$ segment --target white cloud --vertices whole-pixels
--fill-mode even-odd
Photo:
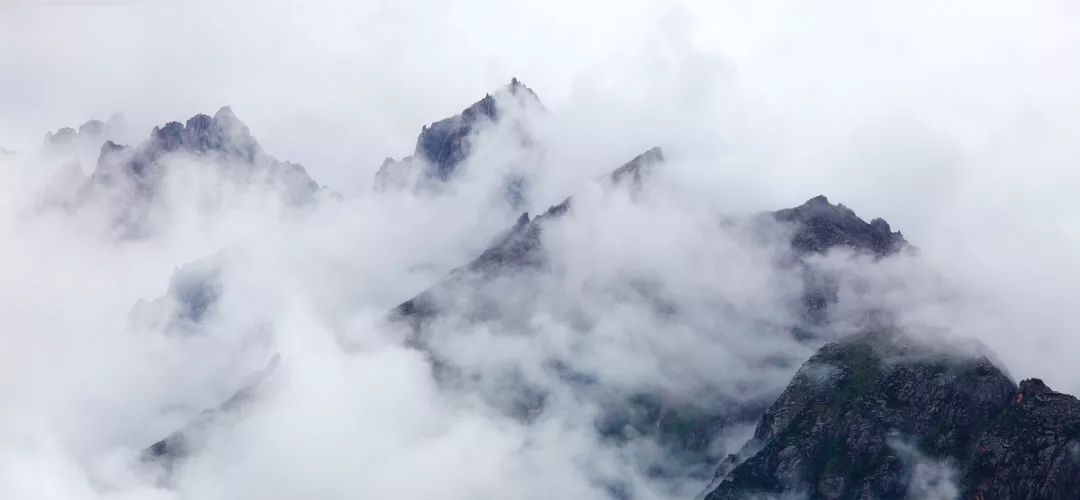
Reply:
[[[870,305],[890,308],[911,324],[938,326],[987,343],[1017,377],[1040,375],[1058,389],[1080,392],[1074,362],[1072,294],[1079,284],[1080,215],[1075,206],[1078,58],[1077,9],[1067,2],[916,2],[890,8],[855,1],[663,2],[350,2],[324,0],[296,6],[282,2],[129,2],[109,6],[0,4],[0,145],[28,154],[0,157],[0,340],[0,496],[7,498],[357,498],[433,495],[454,498],[604,498],[622,480],[641,498],[691,497],[700,483],[648,476],[649,442],[616,447],[594,432],[600,402],[584,397],[550,368],[553,361],[568,362],[615,393],[658,388],[682,399],[755,399],[781,387],[810,349],[785,336],[798,281],[773,266],[777,242],[762,242],[719,217],[791,206],[822,192],[868,218],[884,216],[922,250],[919,255],[873,263],[836,252],[819,263],[847,276],[836,315]],[[500,130],[486,130],[461,182],[446,195],[370,195],[371,177],[384,157],[410,154],[420,125],[457,112],[513,76],[533,87],[551,112],[534,122],[543,153],[523,159],[536,175],[532,214],[575,193],[575,211],[547,236],[559,273],[494,289],[497,298],[525,297],[526,322],[514,328],[444,322],[440,348],[478,379],[453,389],[432,381],[429,363],[382,323],[386,311],[472,258],[518,215],[493,201],[507,153]],[[39,197],[61,163],[34,153],[44,132],[125,111],[127,143],[142,141],[151,126],[231,104],[270,154],[304,164],[317,180],[346,195],[295,211],[259,188],[225,183],[200,160],[176,160],[149,238],[119,241],[107,234],[106,214],[91,205],[76,214],[38,210]],[[208,444],[181,469],[171,491],[129,467],[139,450],[226,398],[277,352],[283,365],[244,416],[213,427]],[[135,302],[160,297],[177,267],[212,255],[224,262],[220,309],[191,335],[169,335],[128,318]],[[636,201],[587,183],[656,144],[672,159]],[[551,392],[550,409],[528,426],[500,412],[513,376]],[[679,306],[679,318],[665,317],[653,293]]]

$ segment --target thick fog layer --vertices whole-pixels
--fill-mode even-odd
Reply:
[[[310,2],[303,7],[275,3],[86,2],[0,4],[0,218],[0,497],[73,499],[360,498],[694,498],[711,479],[716,459],[741,447],[753,428],[738,411],[769,403],[821,342],[864,328],[872,310],[932,339],[981,342],[1016,379],[1039,375],[1058,391],[1080,393],[1071,291],[1080,286],[1080,216],[1075,199],[1080,77],[1080,13],[1068,2],[920,2],[886,9],[859,2],[545,2]],[[866,220],[882,216],[917,248],[880,259],[842,249],[792,262],[790,230],[759,213],[799,205],[820,193]],[[482,121],[468,138],[469,153],[449,182],[374,190],[380,165],[412,154],[420,127],[456,113],[492,93],[503,118]],[[571,197],[568,212],[543,226],[544,266],[457,283],[451,278],[519,223],[522,211],[534,218]],[[168,122],[215,113],[228,104],[262,148],[254,151],[241,133],[226,156],[181,149],[157,157],[138,148]],[[622,423],[624,404],[643,400],[724,422],[694,456],[677,455],[663,438]],[[837,300],[811,339],[797,334],[805,282],[804,265],[835,280]],[[429,289],[445,312],[425,326],[421,341],[391,318],[391,309]],[[920,496],[955,497],[952,466],[926,461],[912,448]],[[656,145],[666,156],[636,183],[611,182],[609,172]],[[188,450],[175,463],[147,459],[147,447],[186,428]],[[98,181],[112,161],[153,172],[135,184]],[[505,87],[514,75],[537,93],[542,103],[508,97]]]

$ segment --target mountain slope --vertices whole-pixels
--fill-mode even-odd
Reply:
[[[805,363],[788,387],[760,420],[753,438],[738,455],[729,456],[718,472],[721,481],[705,498],[709,500],[773,497],[798,494],[811,499],[879,499],[919,497],[917,475],[927,464],[952,471],[949,488],[960,492],[962,498],[995,499],[1019,498],[1040,499],[1073,499],[1080,476],[1080,405],[1075,398],[1052,392],[1037,380],[1025,381],[1018,387],[986,357],[917,340],[895,330],[886,329],[867,333],[826,346]]]
[[[107,140],[101,148],[96,167],[80,194],[81,202],[104,201],[112,207],[119,225],[126,226],[128,232],[138,233],[149,204],[156,200],[169,175],[177,169],[177,160],[191,160],[201,168],[208,168],[223,181],[239,185],[254,184],[268,187],[287,203],[300,204],[311,201],[320,188],[303,167],[297,164],[280,161],[264,152],[245,124],[238,119],[229,107],[222,107],[213,117],[203,114],[196,115],[183,123],[171,122],[152,130],[149,139],[136,146],[126,147]]]
[[[436,377],[448,384],[458,384],[464,376],[442,350],[445,340],[437,337],[448,330],[477,328],[514,335],[533,320],[546,288],[559,279],[559,262],[554,262],[545,244],[545,234],[575,211],[574,198],[569,198],[538,216],[521,215],[513,227],[469,264],[450,273],[444,280],[391,310],[391,322],[403,325],[410,344],[428,353],[434,364]],[[690,401],[653,387],[642,386],[614,396],[584,368],[567,359],[551,361],[557,373],[586,400],[597,402],[604,408],[596,422],[597,433],[617,443],[644,438],[655,440],[665,452],[666,459],[648,465],[655,474],[675,476],[719,459],[713,445],[726,429],[754,421],[775,394],[766,390],[767,398],[738,396],[721,392],[700,395]],[[817,272],[804,258],[842,247],[884,259],[908,245],[901,235],[890,231],[884,220],[866,223],[843,205],[832,205],[821,195],[800,206],[751,218],[756,223],[786,227],[792,262],[785,264],[793,274]],[[643,188],[653,170],[663,164],[663,152],[656,147],[631,160],[600,180],[601,184],[633,193]],[[512,389],[522,398],[509,411],[518,418],[529,419],[544,411],[545,390],[520,379]],[[657,305],[661,316],[667,315],[677,322],[679,304],[665,305],[667,298],[645,291],[642,298]],[[805,293],[822,295],[817,307],[824,309],[832,300],[824,290],[808,286]],[[766,362],[784,364],[785,354],[776,351]],[[590,335],[589,326],[582,326],[581,335]]]
[[[460,113],[424,126],[419,134],[413,154],[398,161],[388,157],[376,172],[374,186],[377,191],[429,187],[449,181],[458,171],[462,163],[473,153],[474,141],[481,130],[505,120],[509,111],[508,107],[533,108],[542,108],[542,104],[534,92],[514,77],[510,83],[469,106]],[[514,131],[520,144],[529,145],[531,139],[525,127],[517,126]]]

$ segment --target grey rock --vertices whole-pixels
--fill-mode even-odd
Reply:
[[[997,415],[990,426],[977,442],[965,465],[963,484],[966,497],[981,500],[1014,499],[1074,499],[1080,497],[1080,402],[1073,396],[1054,392],[1038,379],[1022,381],[1006,409]]]
[[[461,375],[431,346],[438,329],[432,327],[447,309],[474,322],[506,323],[516,317],[528,317],[528,310],[538,297],[529,295],[530,281],[538,274],[550,273],[552,264],[544,247],[543,236],[545,229],[557,223],[573,209],[573,198],[568,198],[533,219],[524,213],[508,231],[470,263],[454,271],[440,283],[393,309],[390,315],[391,321],[405,326],[409,344],[428,353],[434,365],[436,377],[451,382]],[[650,473],[672,476],[720,459],[710,447],[721,433],[735,425],[753,422],[769,404],[769,399],[731,401],[704,395],[697,401],[678,400],[648,389],[628,394],[608,395],[588,375],[575,372],[574,367],[556,363],[555,370],[594,401],[599,401],[604,410],[596,425],[600,435],[617,443],[644,436],[654,439],[668,452],[667,461],[651,465]],[[801,241],[813,239],[869,253],[877,251],[862,234],[872,228],[844,207],[829,204],[823,198],[811,200],[799,208],[765,214],[768,220],[792,225],[790,244],[793,257],[797,261],[808,254]],[[641,190],[654,169],[665,161],[663,151],[654,147],[598,180],[603,184],[629,190],[632,194]],[[531,394],[524,406],[514,408],[512,414],[528,419],[542,411],[545,398],[543,391],[523,384],[519,389],[520,394]],[[509,298],[504,295],[506,288],[499,285],[505,279],[520,285],[511,288],[524,296]],[[818,251],[825,252],[831,247],[819,246]],[[821,224],[822,219],[837,223]]]
[[[717,471],[723,480],[704,497],[709,500],[752,498],[799,494],[811,499],[853,498],[864,499],[909,498],[915,467],[898,441],[909,443],[924,457],[953,467],[962,476],[956,488],[962,498],[993,499],[1075,499],[1080,464],[1074,451],[1080,444],[1080,405],[1074,397],[1054,393],[1038,380],[1023,381],[1019,388],[983,354],[917,341],[895,329],[871,332],[823,347],[805,365],[760,420],[754,437],[742,453],[731,456]]]
[[[888,223],[883,219],[877,218],[868,223],[861,219],[850,209],[841,204],[832,205],[825,196],[819,195],[796,207],[773,212],[772,216],[779,221],[795,225],[795,230],[791,242],[793,248],[800,253],[823,253],[836,247],[847,247],[857,251],[868,252],[878,256],[886,256],[895,253],[908,245],[901,232],[892,232]]]
[[[140,300],[133,309],[129,317],[129,326],[134,328],[183,335],[191,335],[198,331],[199,326],[216,313],[222,293],[222,266],[219,258],[205,258],[186,264],[176,271],[170,279],[166,292],[163,296],[150,301]]]
[[[376,173],[374,186],[377,191],[421,187],[446,182],[453,177],[462,163],[471,154],[473,138],[483,125],[501,121],[505,112],[500,106],[500,99],[513,99],[528,105],[542,107],[536,93],[514,77],[508,85],[472,104],[458,114],[424,126],[419,134],[413,154],[400,160],[386,159]],[[523,130],[521,140],[525,145],[531,140]],[[512,178],[509,183],[516,182]]]
[[[262,184],[279,193],[288,204],[301,205],[312,202],[321,188],[299,164],[281,161],[265,153],[242,121],[226,105],[213,116],[198,114],[185,123],[171,122],[153,129],[148,140],[134,147],[125,147],[108,140],[101,147],[96,166],[81,194],[83,200],[105,200],[113,206],[117,225],[127,234],[140,234],[147,207],[154,200],[168,172],[169,160],[175,155],[188,155],[202,159],[215,168],[227,179],[237,182]]]

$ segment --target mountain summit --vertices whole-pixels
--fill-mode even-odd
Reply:
[[[534,91],[514,77],[508,84],[467,107],[460,113],[424,126],[419,134],[413,154],[399,160],[387,158],[377,172],[375,178],[375,190],[414,187],[418,184],[440,183],[450,180],[473,150],[473,140],[482,127],[501,122],[507,116],[510,107],[534,107],[542,109],[542,104]],[[522,130],[521,142],[530,142],[526,131]]]
[[[869,332],[824,347],[806,363],[782,394],[760,420],[753,438],[739,454],[728,457],[718,472],[720,481],[705,500],[775,498],[797,495],[810,499],[882,499],[927,498],[915,476],[928,469],[944,471],[938,479],[961,497],[982,500],[1075,498],[1080,484],[1080,401],[1052,391],[1036,378],[1016,385],[986,357],[917,340],[895,329]]]
[[[201,167],[209,167],[225,181],[262,184],[281,194],[285,202],[296,204],[309,202],[320,188],[301,165],[281,161],[264,152],[245,124],[226,105],[213,115],[197,114],[183,123],[173,121],[154,128],[147,140],[133,147],[119,145],[110,140],[102,144],[95,169],[81,192],[81,201],[104,200],[115,208],[118,222],[125,225],[138,225],[149,202],[154,199],[169,174],[180,167],[173,161],[182,158],[193,160]]]

